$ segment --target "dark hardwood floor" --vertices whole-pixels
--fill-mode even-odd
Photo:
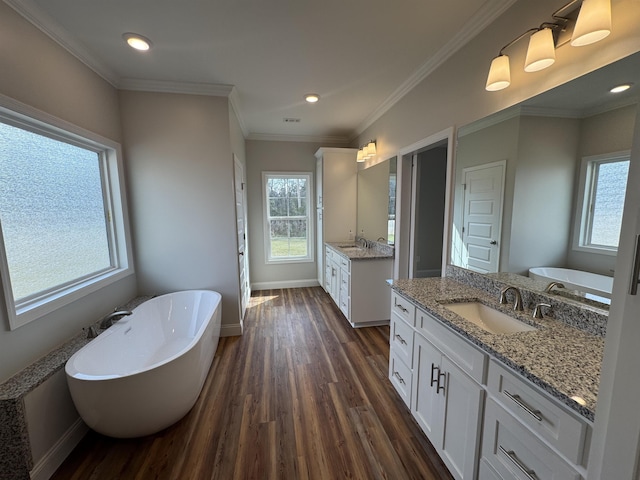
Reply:
[[[171,479],[451,479],[450,475],[388,380],[389,327],[352,329],[323,290],[317,287],[254,292],[248,309],[242,337],[222,338],[200,398],[189,414],[176,424],[157,434],[140,439],[116,440],[90,432],[55,473],[53,480]]]

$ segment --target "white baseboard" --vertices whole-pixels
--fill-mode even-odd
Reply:
[[[294,288],[311,287],[315,287],[320,285],[317,279],[298,280],[284,281],[264,282],[252,283],[251,286],[252,290],[264,290],[277,289]]]
[[[243,328],[242,324],[238,323],[239,324],[226,325],[222,325],[220,332],[220,337],[242,336],[243,332]]]
[[[30,478],[33,480],[49,480],[67,457],[82,439],[89,429],[80,417],[73,424],[45,455],[39,461],[30,472]]]

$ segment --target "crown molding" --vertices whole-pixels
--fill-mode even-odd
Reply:
[[[417,70],[359,125],[355,131],[354,140],[397,103],[408,93],[433,72],[456,52],[484,29],[518,0],[489,0],[484,8],[467,21],[457,34]]]
[[[4,2],[37,28],[72,55],[114,87],[117,87],[119,76],[110,68],[103,63],[95,59],[90,52],[86,49],[84,45],[73,38],[54,20],[47,14],[40,9],[35,3],[30,0],[4,0]]]
[[[127,90],[166,93],[173,93],[212,96],[230,97],[235,86],[230,85],[226,85],[202,83],[180,82],[124,78],[118,83],[117,88],[121,90]]]
[[[246,136],[246,140],[267,141],[296,142],[302,142],[335,145],[341,145],[346,146],[350,145],[349,139],[345,137],[331,136],[294,135],[264,134],[258,134],[252,133]]]

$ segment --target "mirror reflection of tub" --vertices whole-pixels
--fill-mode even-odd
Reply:
[[[567,289],[580,291],[585,293],[586,298],[610,305],[610,301],[613,284],[613,277],[582,271],[556,267],[536,267],[529,269],[529,277],[538,280],[550,282],[554,281],[561,282]]]

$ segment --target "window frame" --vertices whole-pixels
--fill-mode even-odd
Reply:
[[[578,192],[576,202],[576,214],[574,218],[574,230],[572,246],[573,250],[582,252],[613,256],[617,255],[618,247],[609,247],[602,245],[596,245],[590,243],[593,219],[593,213],[591,207],[593,202],[594,190],[597,178],[595,174],[595,170],[594,165],[598,165],[626,161],[630,161],[630,150],[583,157],[581,162],[578,187]]]
[[[132,248],[127,205],[121,147],[118,143],[65,121],[0,94],[0,121],[15,127],[96,152],[99,157],[103,199],[106,212],[107,237],[111,267],[54,287],[38,295],[29,296],[17,303],[14,299],[4,241],[4,235],[0,221],[0,278],[2,282],[2,292],[10,330],[14,330],[36,320],[134,273]]]
[[[314,243],[314,224],[312,215],[313,205],[313,172],[294,172],[262,171],[263,224],[265,264],[272,264],[301,263],[311,263],[315,261]],[[303,178],[307,180],[307,212],[306,216],[307,224],[307,255],[303,257],[271,257],[271,244],[269,207],[267,183],[270,178]]]

